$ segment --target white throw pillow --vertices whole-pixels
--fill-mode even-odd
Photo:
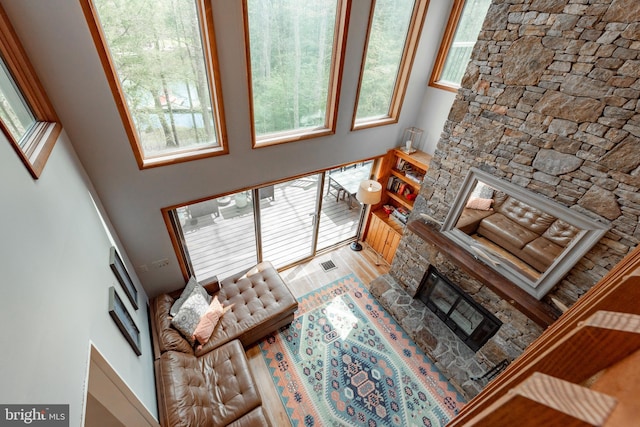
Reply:
[[[192,276],[185,287],[181,295],[173,304],[170,309],[170,315],[175,317],[180,309],[184,303],[193,293],[197,293],[203,296],[207,303],[210,303],[212,298],[207,292],[197,281],[194,276]]]
[[[182,305],[176,316],[172,319],[172,324],[189,342],[193,346],[195,342],[193,336],[202,316],[206,313],[209,308],[209,302],[199,293],[193,293]]]

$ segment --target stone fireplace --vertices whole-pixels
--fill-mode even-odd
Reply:
[[[477,394],[486,384],[476,379],[504,360],[513,361],[545,329],[546,320],[560,314],[559,308],[570,306],[637,245],[640,238],[640,41],[640,3],[636,0],[493,0],[464,78],[444,127],[428,171],[388,275],[380,277],[371,284],[372,292],[429,355],[446,376],[469,398]],[[606,225],[609,229],[541,299],[536,314],[522,306],[519,297],[492,286],[445,249],[438,234],[471,167],[528,190]],[[423,303],[413,298],[425,273],[432,266],[503,323],[496,334],[475,353],[469,348]]]
[[[417,291],[415,297],[420,300],[448,326],[456,335],[462,341],[472,350],[476,351],[484,345],[497,331],[502,324],[499,320],[469,296],[460,288],[438,272],[435,267],[431,266],[425,274]]]

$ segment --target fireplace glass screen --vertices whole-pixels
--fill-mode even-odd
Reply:
[[[419,288],[416,297],[425,303],[427,307],[437,315],[460,339],[474,351],[482,347],[497,331],[501,325],[500,321],[483,307],[478,304],[463,291],[440,274],[432,265],[425,275]]]

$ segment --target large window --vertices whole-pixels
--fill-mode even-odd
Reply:
[[[248,49],[247,54],[250,67],[249,78],[254,147],[262,146],[325,135],[335,132],[340,73],[342,65],[349,2],[345,0],[281,0],[275,2],[268,0],[244,0],[245,27]]]
[[[358,93],[358,98],[353,127],[354,129],[397,122],[405,92],[428,4],[428,0],[376,0],[371,12],[366,49]]]
[[[459,88],[473,49],[492,0],[455,0],[434,67],[429,85],[456,92]]]
[[[224,124],[217,69],[212,14],[209,0],[81,0],[121,115],[140,168],[160,165],[202,157],[226,153]]]
[[[20,158],[34,178],[38,178],[42,172],[49,155],[62,128],[53,109],[48,100],[4,11],[0,5],[0,127]]]

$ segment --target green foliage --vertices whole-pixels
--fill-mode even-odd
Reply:
[[[216,138],[209,87],[205,70],[203,48],[199,30],[198,15],[194,0],[94,0],[106,39],[128,107],[136,126],[146,156],[152,156],[177,147],[182,148],[196,144],[216,144]]]
[[[358,102],[356,119],[360,120],[388,115],[406,40],[415,0],[376,0],[375,8],[366,56],[364,70]]]
[[[473,47],[477,39],[492,0],[467,0],[460,18],[453,41],[447,56],[440,80],[452,83],[459,85],[462,80],[465,71],[472,54]]]
[[[327,105],[335,24],[337,9],[335,0],[248,0],[248,10],[254,117],[257,136],[273,133],[324,125]]]

